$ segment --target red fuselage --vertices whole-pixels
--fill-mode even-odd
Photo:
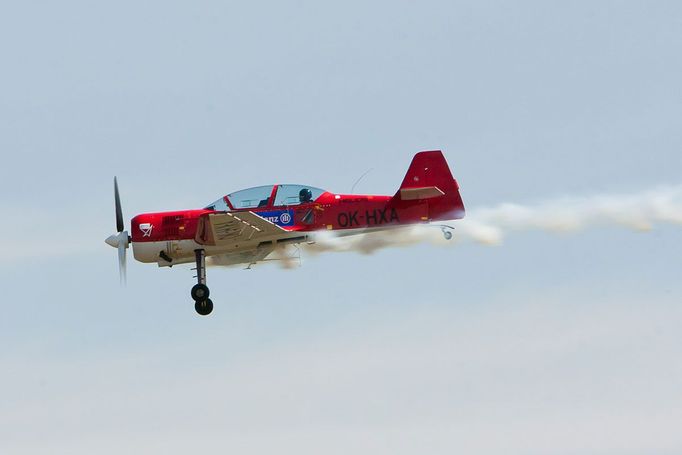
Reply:
[[[445,214],[431,209],[428,200],[402,201],[390,196],[354,195],[335,195],[326,191],[314,202],[291,206],[273,206],[269,204],[263,207],[247,209],[236,209],[231,212],[249,211],[263,216],[286,230],[307,232],[321,230],[337,230],[387,227],[405,224],[425,223],[430,221],[461,218],[464,212],[463,204],[453,204]],[[180,240],[196,240],[199,216],[215,211],[204,209],[187,210],[140,214],[134,217],[131,222],[132,243],[157,242]],[[285,224],[273,218],[289,213],[293,220]]]

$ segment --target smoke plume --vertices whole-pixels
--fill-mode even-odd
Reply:
[[[411,226],[351,236],[345,236],[330,232],[322,232],[315,235],[314,242],[305,246],[306,251],[313,253],[331,251],[341,252],[352,251],[367,254],[388,247],[406,246],[426,242],[442,245],[455,242],[472,241],[486,245],[500,245],[507,234],[516,231],[538,230],[558,233],[575,232],[598,226],[620,226],[639,231],[649,231],[658,223],[682,225],[682,186],[658,188],[635,194],[616,194],[587,197],[562,197],[535,204],[526,205],[505,203],[494,206],[470,209],[463,220],[441,223],[454,227],[452,242],[445,240],[439,224]]]

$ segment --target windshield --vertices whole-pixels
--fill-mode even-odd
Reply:
[[[234,209],[251,208],[264,207],[269,205],[269,201],[273,191],[274,185],[269,185],[251,188],[235,192],[217,200],[204,208],[219,211],[231,211],[230,204]],[[229,199],[229,205],[227,202]]]
[[[235,192],[227,195],[230,203],[235,209],[264,207],[268,205],[269,201],[274,185],[266,185],[268,186],[263,186],[251,188]]]
[[[226,201],[225,202],[225,197],[224,197],[217,200],[205,207],[205,209],[209,210],[222,211],[229,211],[231,210]]]

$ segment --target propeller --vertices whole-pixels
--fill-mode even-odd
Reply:
[[[121,285],[126,283],[126,249],[129,247],[130,239],[127,231],[125,231],[117,180],[115,176],[114,181],[115,210],[116,212],[116,224],[117,234],[113,234],[106,239],[104,242],[118,250],[119,272]]]

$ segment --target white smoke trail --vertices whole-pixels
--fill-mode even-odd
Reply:
[[[445,241],[440,229],[433,226],[415,225],[353,235],[338,235],[332,232],[324,231],[314,233],[313,243],[304,244],[304,250],[311,253],[332,252],[358,252],[364,254],[371,254],[376,251],[384,248],[393,247],[408,246],[425,242],[440,243]]]
[[[662,187],[636,194],[622,195],[600,195],[589,197],[563,197],[532,205],[525,205],[506,203],[491,207],[468,210],[465,219],[446,223],[455,227],[453,241],[471,240],[486,245],[497,245],[503,242],[505,234],[514,231],[539,230],[553,232],[576,232],[595,226],[621,226],[640,231],[651,230],[656,223],[666,223],[682,225],[682,190],[682,186]],[[424,242],[439,244],[448,244],[436,225],[419,225],[350,236],[339,236],[333,233],[323,232],[316,235],[314,244],[306,245],[306,250],[313,253],[328,251],[352,251],[368,254],[386,247],[406,246]]]

